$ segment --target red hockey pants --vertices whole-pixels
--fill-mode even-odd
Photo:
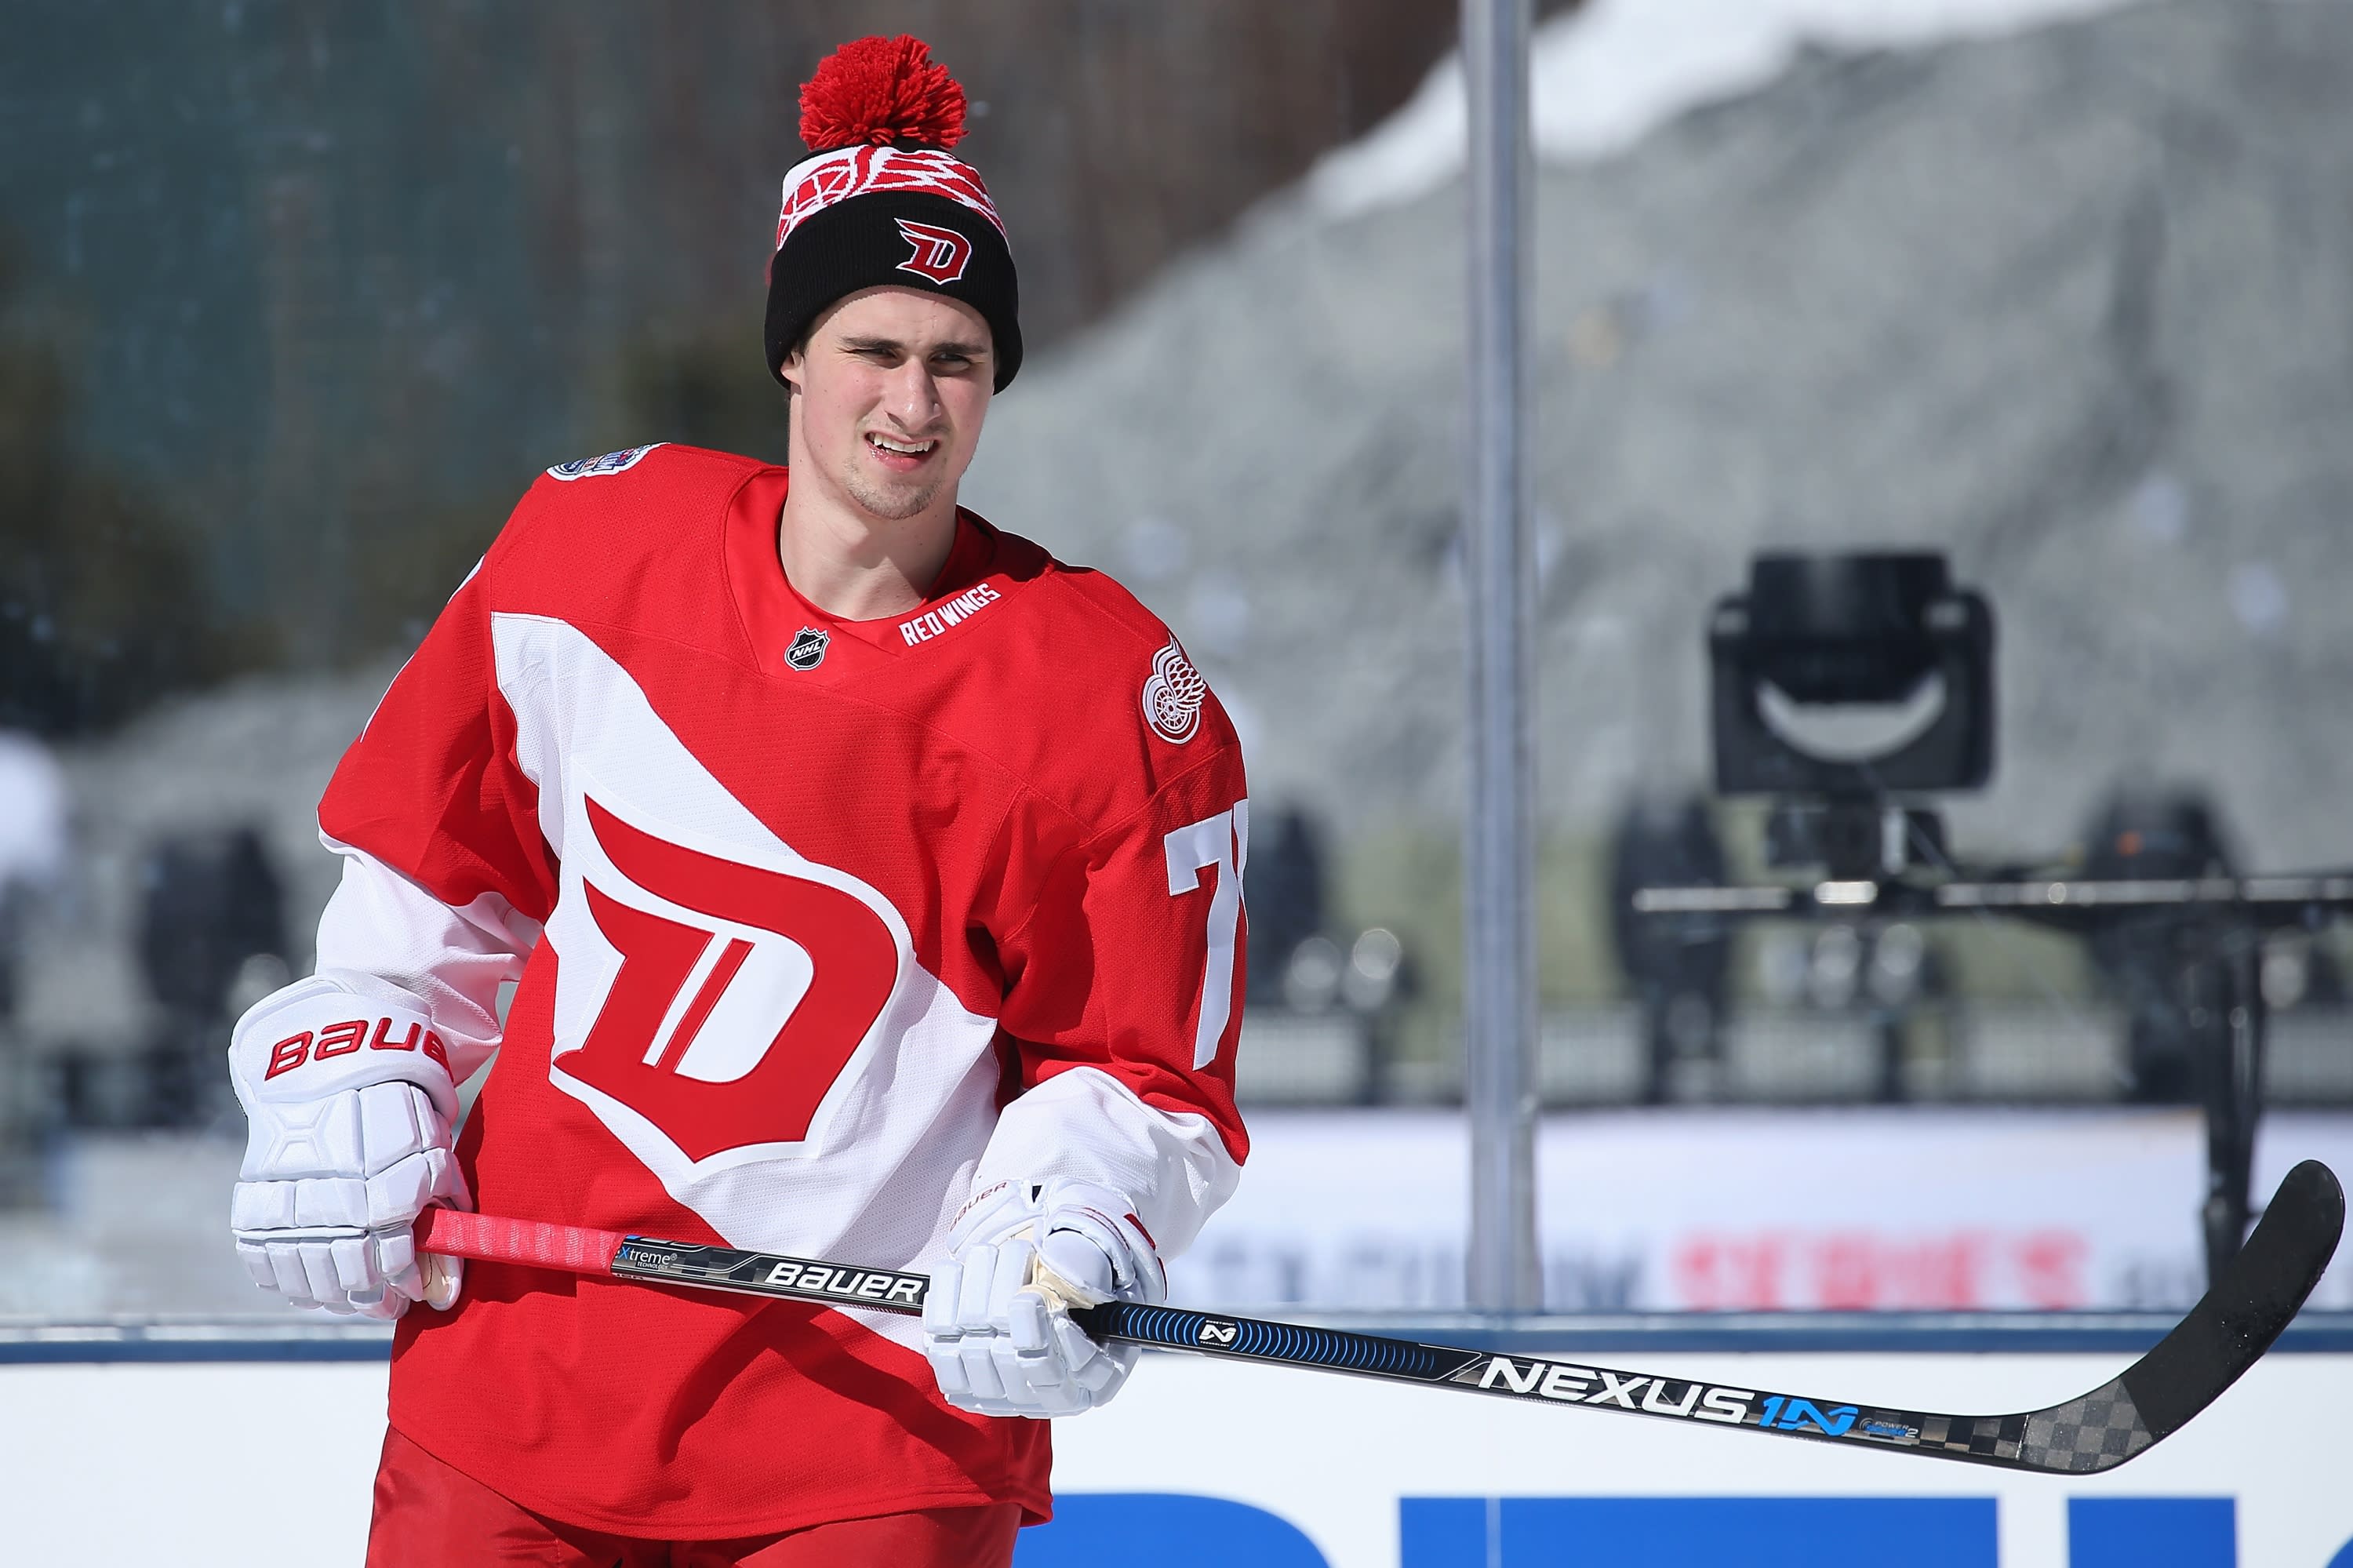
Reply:
[[[868,1563],[900,1568],[1008,1568],[1021,1514],[1018,1504],[934,1510],[825,1524],[778,1535],[672,1543],[620,1536],[562,1523],[525,1510],[427,1453],[396,1431],[388,1431],[375,1483],[366,1568],[499,1568],[527,1564],[535,1568],[832,1568]]]

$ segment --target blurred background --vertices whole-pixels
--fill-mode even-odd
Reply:
[[[1453,0],[1008,0],[1003,4],[293,4],[28,0],[0,54],[0,1315],[50,1319],[264,1312],[224,1234],[243,1127],[221,1065],[230,1019],[307,966],[336,863],[315,842],[316,797],[377,694],[539,468],[654,440],[782,456],[783,405],[758,356],[762,276],[802,79],[844,37],[907,29],[923,36],[976,101],[966,153],[989,180],[1022,265],[1030,363],[995,409],[965,500],[993,521],[1121,577],[1174,626],[1242,728],[1253,782],[1249,1012],[1240,1075],[1258,1148],[1241,1194],[1179,1277],[1179,1297],[1236,1307],[1442,1309],[1462,1300],[1463,101]],[[1642,886],[1771,883],[1767,800],[1715,792],[1709,630],[1760,552],[1937,551],[1993,613],[1990,782],[1938,793],[1950,865],[2128,881],[2353,865],[2353,5],[2323,0],[1547,0],[1533,51],[1543,1236],[1552,1308],[2180,1307],[2200,1288],[2209,953],[2177,911],[2067,930],[2004,917],[1662,918],[1634,910]],[[2232,938],[2265,1025],[2257,1183],[2306,1152],[2353,1171],[2353,1033],[2347,931],[2318,908]]]

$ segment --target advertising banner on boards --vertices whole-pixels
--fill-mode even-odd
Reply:
[[[2205,1192],[2204,1132],[2189,1110],[1942,1110],[1865,1108],[1607,1111],[1547,1117],[1539,1134],[1537,1208],[1550,1311],[2187,1309],[2204,1287],[2198,1212]],[[1201,1308],[1430,1311],[1461,1306],[1469,1200],[1467,1128],[1459,1112],[1360,1111],[1255,1113],[1251,1152],[1238,1192],[1171,1274],[1176,1300]],[[2316,1158],[2353,1178],[2353,1114],[2277,1111],[2263,1120],[2254,1184],[2262,1195],[2299,1159]],[[2353,1308],[2353,1266],[2341,1260],[2313,1298],[2316,1308]]]

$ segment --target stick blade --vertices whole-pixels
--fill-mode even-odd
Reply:
[[[2084,1474],[2110,1468],[2144,1451],[2202,1412],[2259,1360],[2291,1322],[2333,1258],[2343,1227],[2346,1200],[2336,1176],[2318,1161],[2305,1161],[2289,1172],[2243,1248],[2195,1308],[2166,1338],[2113,1383],[2079,1401],[2030,1416],[2021,1460],[2037,1467]]]

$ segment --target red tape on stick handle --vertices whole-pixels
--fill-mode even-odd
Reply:
[[[623,1233],[434,1208],[420,1218],[417,1230],[419,1250],[483,1261],[516,1264],[578,1273],[607,1274],[624,1240]]]

